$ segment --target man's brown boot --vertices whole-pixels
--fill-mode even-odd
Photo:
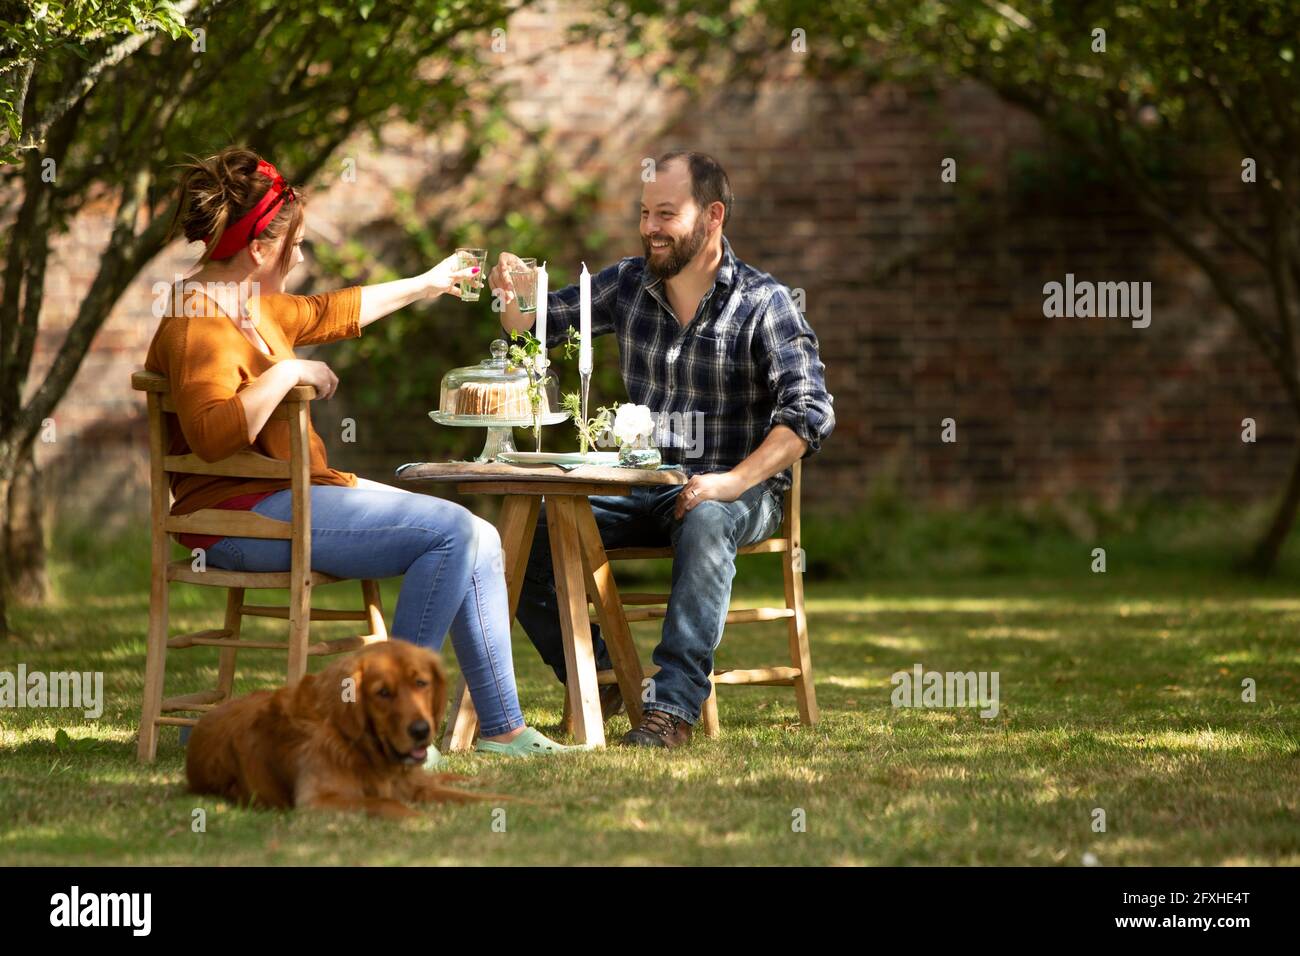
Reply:
[[[654,710],[645,710],[640,725],[627,733],[622,739],[622,743],[626,745],[658,747],[669,749],[685,744],[690,740],[692,725],[681,718],[667,712]]]

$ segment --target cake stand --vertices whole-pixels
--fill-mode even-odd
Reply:
[[[451,414],[436,410],[428,413],[430,418],[436,423],[444,426],[486,428],[487,434],[483,449],[473,461],[482,462],[493,462],[498,454],[517,452],[513,438],[513,429],[517,427],[531,429],[535,423],[531,417],[517,418],[503,418],[498,416]],[[570,418],[569,411],[543,413],[540,417],[542,426],[558,424]]]

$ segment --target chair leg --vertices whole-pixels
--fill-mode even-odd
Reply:
[[[720,727],[717,702],[716,684],[711,681],[710,693],[703,706],[701,714],[701,721],[704,734],[709,737],[717,737],[720,732]]]
[[[794,684],[796,699],[801,721],[810,726],[817,724],[820,716],[815,694],[803,590],[803,573],[795,569],[793,554],[785,554],[783,562],[787,607],[794,610],[794,616],[787,619],[790,657],[793,666],[799,668],[800,674]]]
[[[307,665],[307,654],[310,628],[311,598],[312,586],[309,579],[295,577],[291,582],[291,592],[289,612],[290,625],[287,676],[287,685],[291,687],[295,685],[305,676]]]
[[[565,734],[572,736],[574,729],[574,724],[569,696],[566,692],[562,710],[561,728]]]
[[[388,640],[388,634],[383,616],[382,599],[379,585],[377,581],[367,579],[360,582],[365,607],[368,617],[370,630],[368,636],[377,640]]]
[[[478,716],[463,675],[458,680],[454,691],[449,699],[449,707],[442,740],[442,752],[447,753],[470,750],[479,727]]]
[[[230,699],[232,694],[238,648],[229,647],[221,649],[217,689],[223,701]],[[239,639],[242,621],[242,608],[245,592],[243,588],[232,587],[227,589],[227,604],[223,628],[229,631],[232,639]]]
[[[169,591],[166,576],[166,541],[161,549],[155,542],[151,580],[150,611],[146,645],[146,656],[142,711],[137,756],[141,763],[152,763],[156,757],[159,726],[157,721],[161,714],[164,685],[169,613]]]

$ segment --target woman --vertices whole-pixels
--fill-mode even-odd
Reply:
[[[150,347],[145,367],[168,377],[178,412],[169,418],[170,454],[193,454],[215,462],[247,447],[286,461],[289,456],[287,423],[269,421],[272,412],[292,386],[311,385],[324,400],[332,397],[339,382],[326,363],[295,358],[294,347],[359,336],[363,327],[413,302],[454,292],[458,280],[481,280],[477,268],[461,269],[454,255],[417,277],[311,296],[284,294],[285,277],[302,259],[303,197],[251,150],[232,147],[186,167],[176,219],[188,240],[206,242],[205,254],[168,307]],[[579,748],[561,746],[524,723],[514,681],[507,596],[499,536],[493,526],[455,503],[386,486],[328,467],[322,441],[310,433],[312,569],[342,577],[374,579],[402,575],[403,581],[393,620],[393,634],[437,650],[448,632],[481,720],[480,751],[512,755],[550,754]],[[173,515],[205,508],[247,509],[277,520],[291,520],[291,493],[285,480],[172,475]],[[205,548],[207,563],[227,571],[287,571],[291,544],[282,540],[181,535],[182,545]]]

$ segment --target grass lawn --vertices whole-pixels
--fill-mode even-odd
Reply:
[[[855,583],[809,581],[809,608],[822,723],[803,729],[787,689],[721,688],[722,736],[670,754],[617,749],[559,759],[506,762],[470,756],[451,757],[450,768],[477,777],[485,788],[535,797],[540,803],[509,807],[505,832],[493,831],[491,805],[432,808],[422,820],[394,824],[360,818],[244,810],[185,793],[178,733],[165,729],[157,764],[141,768],[134,757],[147,611],[147,544],[133,537],[111,550],[62,545],[51,566],[56,597],[45,607],[10,609],[23,641],[0,646],[0,670],[103,670],[107,706],[97,722],[71,710],[0,710],[0,864],[1077,864],[1090,852],[1103,864],[1300,864],[1300,594],[1287,582],[1264,583],[1196,570],[1172,574],[1112,567],[1108,574],[1054,573]],[[998,671],[1002,707],[996,719],[981,719],[974,710],[893,708],[890,675],[919,663],[931,671]],[[560,721],[560,690],[516,627],[516,667],[528,721],[550,730]],[[778,663],[785,655],[782,625],[733,627],[720,652],[721,666]],[[175,630],[220,626],[221,591],[178,587],[172,604]],[[216,651],[189,650],[170,656],[168,693],[202,689],[214,680]],[[271,684],[282,672],[278,654],[245,653],[241,689]],[[777,602],[780,588],[746,574],[742,558],[737,602]],[[320,591],[326,605],[354,599],[355,584]],[[191,832],[191,812],[206,807],[206,833]],[[655,632],[646,624],[634,626],[647,657]],[[1257,702],[1240,700],[1245,677],[1257,681]],[[1106,833],[1092,831],[1094,807],[1106,810]],[[249,633],[277,633],[273,622],[249,621]],[[796,808],[806,812],[806,833],[791,829]],[[397,584],[385,582],[390,620]],[[620,717],[607,728],[612,738],[627,729]]]

